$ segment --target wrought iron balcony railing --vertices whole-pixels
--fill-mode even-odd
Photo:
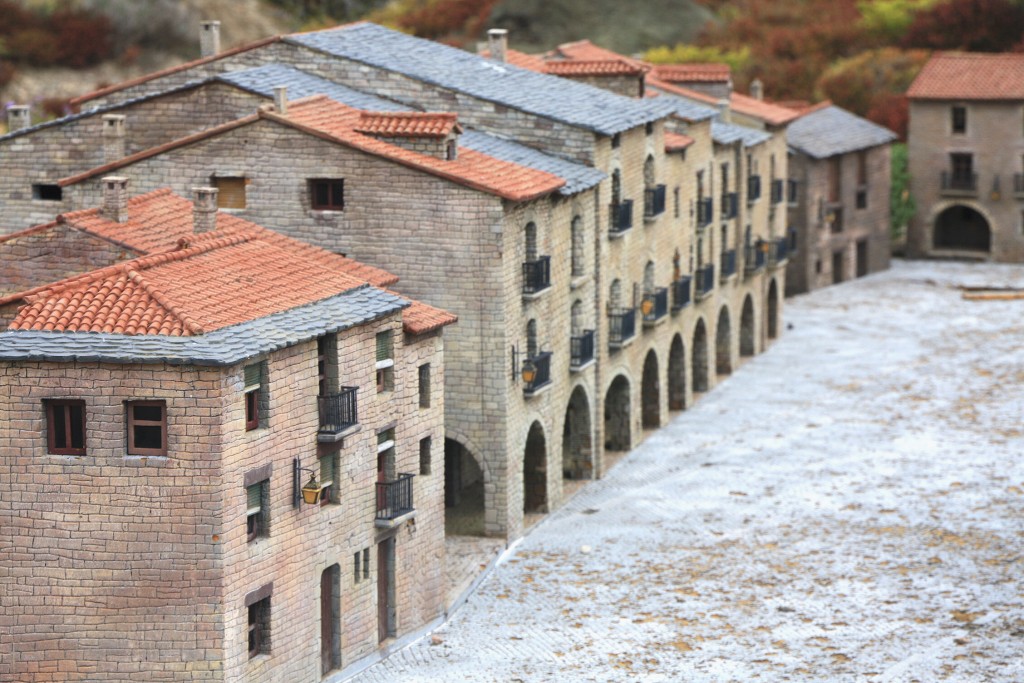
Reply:
[[[977,193],[977,181],[978,177],[976,173],[951,173],[947,171],[941,171],[941,187],[942,191],[950,192],[973,193]]]
[[[745,246],[744,255],[744,268],[745,274],[750,275],[765,267],[767,259],[767,254],[769,247],[769,243],[759,239],[754,244]]]
[[[523,279],[523,294],[536,294],[550,287],[550,256],[541,256],[537,260],[524,262],[522,265]]]
[[[635,309],[619,309],[615,310],[609,314],[609,345],[613,348],[618,348],[634,337],[636,333],[636,322]]]
[[[541,352],[534,356],[524,359],[524,379],[526,376],[526,370],[528,366],[532,366],[532,379],[524,384],[524,395],[528,396],[532,395],[551,382],[551,374],[550,369],[552,352]]]
[[[319,419],[320,424],[319,433],[326,435],[336,435],[358,424],[357,397],[357,387],[342,387],[339,392],[318,397]]]
[[[775,204],[783,202],[786,198],[786,181],[781,179],[776,179],[771,181],[771,203]]]
[[[653,218],[665,212],[666,196],[666,187],[663,183],[654,187],[645,189],[644,204],[644,218]]]
[[[747,181],[747,201],[752,202],[758,200],[761,195],[761,179],[760,175],[749,175]]]
[[[633,227],[633,200],[628,199],[616,204],[611,204],[609,208],[610,222],[609,233],[616,234],[621,233]]]
[[[738,212],[738,192],[724,192],[721,196],[721,209],[722,219],[725,220],[731,219],[736,217]]]
[[[697,207],[697,219],[698,227],[704,227],[710,224],[713,220],[714,207],[713,202],[713,198],[709,197],[705,197],[698,200]]]
[[[398,475],[397,479],[390,481],[376,482],[376,520],[391,521],[414,511],[413,492],[413,474],[405,473]]]
[[[585,365],[594,359],[594,330],[584,330],[580,336],[571,336],[570,361],[570,369],[577,369]]]
[[[664,287],[654,289],[654,290],[644,295],[642,306],[643,320],[645,324],[650,325],[667,316],[668,312],[668,289]]]
[[[774,239],[769,242],[768,259],[768,265],[773,268],[778,267],[784,263],[788,257],[788,240],[784,237]]]
[[[722,251],[721,256],[721,279],[724,280],[737,273],[737,253],[736,249],[727,249]]]
[[[697,270],[695,274],[695,298],[699,300],[709,295],[714,288],[715,278],[715,269],[713,264],[707,264]]]
[[[678,311],[691,303],[691,292],[692,278],[689,276],[682,276],[671,284],[672,293],[672,311]]]

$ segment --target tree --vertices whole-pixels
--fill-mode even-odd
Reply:
[[[895,243],[902,240],[905,235],[906,226],[916,210],[916,204],[909,190],[909,182],[910,178],[908,164],[907,149],[905,144],[900,143],[892,145],[891,166],[891,176],[890,197],[892,238]]]
[[[1013,0],[947,0],[916,14],[902,41],[903,47],[943,50],[957,50],[995,52],[1010,51],[1021,42],[1024,25],[1024,5]]]

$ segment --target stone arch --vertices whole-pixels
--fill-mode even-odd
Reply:
[[[590,409],[590,402],[585,389],[581,384],[574,388],[567,405],[563,429],[562,460],[563,478],[568,479],[590,479],[593,475],[593,433]]]
[[[620,374],[614,378],[607,392],[604,404],[605,441],[605,448],[612,451],[628,451],[631,446],[631,411],[630,382],[625,376]]]
[[[767,335],[769,339],[774,339],[778,337],[779,315],[778,309],[779,305],[779,299],[777,281],[773,278],[770,283],[767,298]]]
[[[692,355],[691,372],[693,385],[691,389],[695,392],[703,392],[709,389],[709,362],[707,330],[703,318],[697,321],[694,331],[691,350]]]
[[[668,406],[670,410],[685,410],[686,382],[686,360],[684,343],[680,334],[676,334],[671,342],[668,362],[667,377],[668,399]]]
[[[642,424],[644,428],[657,428],[661,426],[660,415],[660,392],[658,360],[655,350],[651,349],[646,356],[644,362],[641,387]]]
[[[445,534],[450,535],[485,535],[485,511],[494,502],[488,500],[485,484],[489,478],[486,467],[480,461],[477,453],[465,445],[465,441],[447,433],[444,444],[445,466],[445,482],[444,486],[445,506]]]
[[[747,357],[755,355],[755,321],[753,301],[751,295],[748,294],[744,300],[741,313],[740,332],[740,355]]]
[[[721,375],[726,375],[731,374],[732,370],[731,343],[731,327],[729,311],[727,306],[723,305],[720,310],[716,331],[715,364],[716,374]]]
[[[971,206],[956,204],[943,209],[934,219],[933,240],[933,249],[948,249],[988,253],[991,249],[991,232],[990,223],[984,215]]]
[[[547,446],[543,427],[539,421],[534,421],[531,425],[528,433],[524,450],[523,467],[523,480],[524,492],[523,507],[524,513],[541,512],[547,512]]]

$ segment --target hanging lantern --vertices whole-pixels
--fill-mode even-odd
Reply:
[[[524,382],[528,385],[532,384],[536,377],[536,366],[528,357],[523,363],[521,375]]]
[[[307,504],[314,505],[320,502],[320,498],[323,488],[317,480],[315,474],[311,474],[310,480],[301,490],[303,501]]]

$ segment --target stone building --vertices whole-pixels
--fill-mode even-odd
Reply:
[[[216,190],[200,188],[195,203],[164,193],[129,203],[122,183],[111,182],[112,199],[101,211],[42,229],[86,232],[98,242],[116,234],[140,245],[173,233],[176,246],[23,292],[11,325],[0,337],[0,543],[3,550],[0,681],[105,680],[155,681],[316,680],[386,646],[392,638],[439,621],[444,612],[443,452],[444,370],[442,329],[454,316],[369,284],[363,276],[376,271],[215,211]]]
[[[811,108],[788,126],[788,141],[793,154],[789,162],[789,175],[803,191],[793,196],[789,206],[790,225],[795,239],[787,266],[786,295],[798,294],[888,268],[891,254],[890,200],[891,144],[897,137],[893,132],[848,112],[826,101]]]
[[[908,152],[911,194],[918,208],[908,227],[907,244],[908,255],[919,256],[987,259],[1003,262],[1024,262],[1024,76],[1024,54],[937,53],[928,61],[907,92],[909,103]]]

